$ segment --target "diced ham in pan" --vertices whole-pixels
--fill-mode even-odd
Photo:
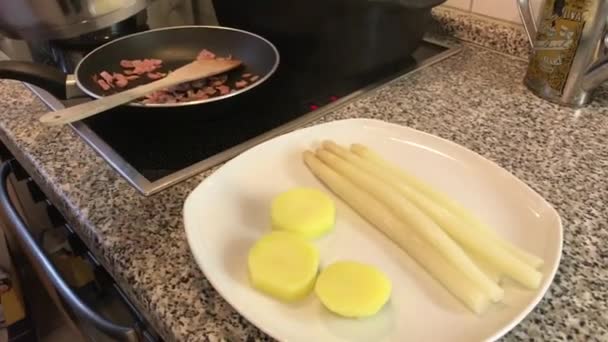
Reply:
[[[208,87],[203,88],[203,91],[210,96],[211,96],[215,95],[218,91],[214,88],[210,86],[206,86]]]
[[[120,66],[124,68],[133,68],[133,61],[131,60],[121,60],[120,62]]]
[[[186,102],[197,101],[228,94],[246,88],[259,79],[258,75],[247,72],[236,78],[229,77],[227,73],[199,80],[180,84],[163,90],[150,93],[139,101],[143,104],[156,104]],[[170,70],[163,69],[163,61],[159,59],[148,58],[128,60],[124,59],[118,63],[122,69],[111,73],[105,70],[93,75],[93,81],[105,92],[116,92],[126,88],[136,86],[165,77]],[[207,60],[211,59],[226,60],[232,59],[231,55],[221,57],[208,50],[204,49],[196,56],[197,60]]]
[[[216,55],[212,52],[208,50],[204,49],[198,54],[197,59],[198,60],[204,60],[215,59],[216,57]]]
[[[98,78],[97,83],[104,91],[107,91],[111,89],[111,88],[103,79],[99,79]]]
[[[120,88],[125,88],[127,85],[129,81],[123,74],[117,73],[113,73],[113,77],[115,81],[116,86],[117,86]]]
[[[113,81],[113,77],[111,74],[104,70],[105,71],[100,72],[100,74],[99,74],[103,79],[109,86],[112,86]]]
[[[215,88],[220,92],[220,95],[224,95],[229,93],[231,89],[227,86],[225,85],[221,85]]]
[[[150,72],[146,74],[147,77],[152,80],[156,80],[164,77],[168,74],[160,72],[159,72]]]

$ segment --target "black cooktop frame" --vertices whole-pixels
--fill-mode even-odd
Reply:
[[[397,67],[398,70],[390,70],[389,76],[374,80],[359,88],[347,94],[343,94],[323,100],[311,99],[310,103],[303,103],[313,109],[307,112],[303,109],[301,113],[281,124],[254,136],[247,137],[242,141],[184,167],[175,166],[165,160],[170,166],[166,168],[155,165],[149,169],[144,166],[136,167],[106,140],[112,140],[112,136],[102,137],[104,132],[109,131],[107,127],[98,133],[100,127],[104,127],[104,122],[85,120],[70,124],[76,132],[120,174],[132,185],[144,195],[151,195],[184,180],[222,163],[234,157],[252,147],[272,138],[303,126],[351,102],[358,97],[390,82],[445,59],[461,51],[461,46],[446,44],[426,37],[424,43],[412,54],[412,62]],[[58,110],[74,104],[74,102],[61,102],[39,88],[31,87],[38,96],[53,110]],[[132,131],[132,141],[136,142],[137,136],[146,130],[146,121],[138,123],[132,120],[124,124],[130,127],[139,127],[141,131]],[[121,146],[126,144],[129,130],[118,123],[115,128],[123,139],[122,143],[112,142]],[[138,160],[139,165],[150,159],[146,156],[133,155],[130,160]],[[154,148],[145,153],[150,153],[150,157],[154,157]],[[176,154],[187,153],[189,151],[175,151]],[[104,114],[105,117],[111,119],[111,115]],[[235,126],[234,134],[239,134]],[[163,156],[170,160],[172,156]],[[212,122],[215,118],[208,118]]]

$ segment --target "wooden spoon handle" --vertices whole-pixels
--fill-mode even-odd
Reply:
[[[83,119],[100,113],[118,106],[131,102],[152,92],[158,90],[177,84],[180,80],[175,81],[173,78],[168,79],[162,79],[118,93],[57,111],[44,114],[38,119],[43,123],[49,125],[58,125],[65,124]]]
[[[154,91],[169,87],[185,82],[208,77],[231,70],[242,63],[238,60],[207,60],[203,61],[195,61],[187,64],[177,69],[162,79],[102,98],[57,111],[44,114],[38,119],[43,123],[49,125],[57,125],[64,124],[80,120],[100,113],[113,108],[133,101]]]

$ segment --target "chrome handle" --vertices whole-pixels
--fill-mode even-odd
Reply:
[[[20,216],[9,198],[7,184],[8,177],[11,173],[10,161],[6,161],[0,167],[0,206],[3,210],[9,224],[13,225],[15,233],[22,245],[29,253],[28,253],[40,267],[60,295],[75,312],[78,316],[83,318],[94,326],[100,331],[111,337],[122,341],[135,342],[141,340],[139,331],[132,327],[121,326],[109,321],[92,310],[83,302],[78,297],[64,280],[46,255],[38,245]]]
[[[594,64],[590,68],[584,76],[581,85],[582,89],[587,91],[591,91],[598,87],[605,82],[608,81],[608,57],[604,57],[604,58]]]
[[[537,32],[537,28],[536,21],[532,12],[531,4],[530,4],[529,0],[517,0],[518,8],[523,25],[529,39],[530,45],[534,48],[534,43]]]

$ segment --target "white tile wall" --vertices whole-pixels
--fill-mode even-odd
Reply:
[[[521,23],[519,13],[517,7],[517,0],[447,0],[447,2],[443,5],[464,10],[498,19],[520,24]],[[539,16],[539,10],[544,0],[530,0],[535,16]]]

